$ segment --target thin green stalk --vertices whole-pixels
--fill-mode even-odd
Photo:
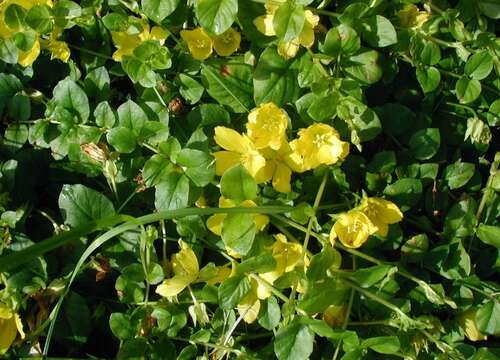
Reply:
[[[113,58],[111,56],[94,51],[75,45],[67,43],[70,48],[73,48],[80,51],[81,52],[86,53],[90,55],[96,56],[107,60],[113,60]]]
[[[353,303],[355,290],[352,287],[351,290],[347,308],[346,313],[342,327],[344,331],[347,327]],[[336,360],[340,351],[340,347],[342,343],[342,338],[338,343],[335,350],[332,360]],[[356,269],[356,258],[354,255],[352,258],[353,263],[352,264],[352,270],[355,271]]]
[[[121,213],[124,208],[138,192],[138,188],[136,188],[125,200],[119,207],[117,211],[117,213]]]
[[[168,337],[173,340],[191,343],[197,345],[201,345],[216,349],[217,350],[221,350],[231,352],[239,356],[243,354],[242,353],[241,351],[227,346],[204,342],[178,337]]]

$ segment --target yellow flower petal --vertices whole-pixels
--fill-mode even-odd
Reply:
[[[159,41],[162,46],[164,44],[167,37],[168,37],[168,33],[162,28],[158,26],[154,26],[151,30],[151,31],[148,38],[150,40],[155,40]]]
[[[248,324],[252,323],[257,319],[260,309],[260,301],[256,294],[257,285],[255,280],[251,278],[251,285],[252,287],[250,291],[240,302],[237,306],[238,313],[243,316],[243,320]]]
[[[233,54],[239,48],[241,40],[241,34],[237,31],[232,28],[230,28],[220,35],[216,36],[213,40],[213,44],[214,48],[218,55],[223,56],[229,56]]]
[[[274,161],[266,161],[266,163],[264,167],[259,170],[255,177],[255,180],[258,184],[267,182],[271,180],[272,180],[276,167],[276,162]]]
[[[292,172],[289,167],[282,163],[278,163],[276,170],[273,176],[272,184],[275,189],[280,192],[286,193],[291,191],[291,183],[290,185]]]
[[[248,151],[250,147],[250,142],[248,138],[240,134],[236,131],[230,128],[219,126],[215,127],[215,134],[214,139],[219,146],[226,150],[240,153],[244,153]]]
[[[175,296],[198,278],[199,272],[199,266],[197,258],[192,249],[183,242],[180,241],[181,250],[172,256],[172,267],[174,275],[173,277],[165,280],[157,287],[156,292],[162,296]]]
[[[220,151],[212,154],[215,159],[216,171],[216,175],[221,176],[225,173],[225,171],[232,167],[240,162],[241,158],[241,154],[231,151]]]
[[[0,355],[5,353],[10,347],[16,338],[18,331],[24,339],[24,335],[21,321],[18,314],[14,313],[5,305],[0,303]]]
[[[278,150],[282,144],[288,124],[288,117],[285,111],[278,107],[273,102],[263,104],[251,111],[248,116],[247,131],[249,137],[252,141],[257,149],[262,149],[268,147],[274,150]]]
[[[364,197],[363,200],[358,209],[366,214],[372,223],[379,229],[378,233],[383,236],[386,236],[388,232],[388,224],[393,224],[399,222],[403,219],[403,215],[397,205],[391,202],[381,198],[373,197]]]
[[[19,50],[18,61],[18,62],[21,66],[26,67],[31,66],[35,60],[36,60],[40,53],[40,43],[38,39],[37,39],[30,50],[26,52]]]
[[[58,59],[64,62],[67,62],[70,57],[71,52],[66,42],[55,40],[49,40],[47,45],[46,47],[51,53],[51,59]]]
[[[221,237],[223,220],[225,219],[226,215],[227,214],[215,214],[211,216],[210,216],[207,221],[207,228],[213,233]]]
[[[278,54],[286,59],[290,59],[295,57],[300,47],[300,39],[298,38],[288,42],[282,41],[281,40],[278,44]]]
[[[190,52],[194,59],[201,60],[201,61],[206,59],[212,54],[212,50],[213,42],[209,35],[205,32],[203,28],[199,28],[192,30],[181,30],[180,34],[182,38],[187,44]]]
[[[263,15],[256,18],[255,18],[253,22],[256,27],[258,31],[267,36],[275,36],[276,34],[273,25],[274,15],[268,14],[267,15]]]
[[[375,233],[378,229],[362,211],[352,210],[348,212],[341,214],[333,226],[334,233],[330,235],[330,239],[338,237],[344,246],[352,248],[358,248],[366,242],[369,236]]]

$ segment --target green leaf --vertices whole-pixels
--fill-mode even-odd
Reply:
[[[204,88],[199,82],[184,74],[179,74],[179,80],[180,84],[179,91],[184,99],[186,99],[189,104],[193,104],[197,103],[200,99],[204,92]]]
[[[176,9],[180,2],[180,0],[141,0],[141,7],[144,14],[149,18],[157,23],[160,23]]]
[[[395,267],[388,265],[379,265],[360,269],[349,275],[350,279],[351,278],[363,288],[368,288],[383,280]]]
[[[59,196],[59,206],[65,219],[65,223],[73,227],[81,226],[91,221],[98,220],[111,216],[115,214],[114,206],[108,198],[102,194],[94,190],[77,183],[76,185],[64,185]]]
[[[277,36],[283,41],[287,42],[292,40],[298,38],[304,26],[305,20],[305,12],[303,6],[297,5],[293,3],[286,2],[280,6],[274,15],[273,20],[273,27],[275,31]]]
[[[50,7],[46,5],[34,5],[28,12],[25,19],[26,23],[34,30],[39,33],[44,34],[50,32],[52,29],[54,24],[52,11]]]
[[[390,185],[387,186],[384,191],[384,194],[396,202],[396,204],[400,207],[402,211],[406,211],[415,206],[419,201],[421,197],[423,189],[422,188],[422,182],[417,179],[407,178],[403,178]]]
[[[94,111],[94,115],[97,126],[109,129],[113,127],[116,121],[116,115],[111,107],[108,102],[104,101],[99,103],[96,107]]]
[[[173,171],[173,166],[169,159],[162,154],[156,154],[149,158],[144,165],[142,173],[145,185],[148,187],[151,187],[156,185],[167,178],[169,174]]]
[[[82,14],[82,10],[80,6],[75,2],[67,0],[60,0],[55,3],[53,10],[54,15],[55,25],[62,28],[67,28],[71,27],[75,25],[75,19],[79,18]]]
[[[438,128],[426,128],[418,131],[413,134],[409,141],[409,145],[414,157],[419,160],[426,160],[431,158],[438,152],[440,145],[440,133]]]
[[[17,48],[22,51],[28,52],[32,49],[38,36],[36,32],[32,30],[26,30],[28,31],[18,32],[16,33],[13,38]]]
[[[381,55],[376,51],[363,49],[357,54],[350,57],[345,65],[344,71],[356,80],[369,85],[378,82],[382,77],[383,72],[379,63],[381,62]]]
[[[434,43],[429,41],[425,41],[417,46],[415,56],[425,65],[430,65],[428,66],[436,65],[440,61],[441,57],[441,51],[438,45]]]
[[[324,44],[323,42],[322,52],[332,57],[337,57],[339,54],[342,48],[341,47],[341,37],[338,28],[332,28],[326,33]]]
[[[275,47],[268,47],[262,53],[259,59],[253,76],[254,92],[254,100],[257,105],[269,102],[273,102],[278,106],[282,106],[287,103],[296,101],[300,94],[300,89],[297,83],[298,72],[300,67],[300,58],[297,59],[287,60],[279,55]]]
[[[25,144],[28,139],[28,127],[24,124],[15,123],[9,125],[5,131],[4,135],[3,144],[5,146],[7,146],[16,150],[21,148]]]
[[[259,314],[258,323],[265,329],[270,331],[274,329],[279,323],[281,316],[281,312],[280,307],[277,300],[274,296],[271,296],[261,303],[261,308]]]
[[[213,34],[218,35],[224,32],[232,25],[236,18],[238,11],[238,0],[203,0],[196,3],[196,16],[202,26]]]
[[[89,102],[86,93],[74,81],[67,77],[67,78],[59,82],[53,90],[53,95],[55,103],[59,106],[70,112],[70,113],[78,115],[80,123],[84,123],[88,120],[90,112]]]
[[[311,314],[324,312],[329,306],[340,301],[339,300],[341,291],[340,292],[337,286],[337,281],[328,277],[327,279],[315,282],[311,281],[308,281],[306,291],[296,305],[301,309]]]
[[[229,278],[222,282],[218,289],[218,293],[219,305],[222,309],[230,310],[236,307],[239,302],[244,298],[251,288],[250,280],[246,276],[242,275],[237,275]]]
[[[120,126],[110,130],[107,134],[106,138],[109,144],[113,146],[118,152],[126,154],[127,153],[131,153],[135,150],[137,142],[136,140],[137,138],[133,131],[126,127]]]
[[[4,13],[4,20],[6,25],[12,29],[17,29],[22,28],[26,14],[26,9],[19,5],[15,3],[11,3],[11,5],[8,5]]]
[[[62,306],[62,311],[61,315],[56,323],[54,334],[55,338],[58,342],[67,344],[69,346],[81,346],[86,343],[87,337],[90,333],[92,325],[91,320],[91,313],[87,304],[84,298],[75,292],[70,292]]]
[[[375,337],[364,340],[361,344],[362,347],[369,348],[374,351],[383,354],[392,354],[397,353],[400,348],[400,344],[399,340],[397,336],[383,336],[379,337]]]
[[[364,38],[371,46],[378,47],[386,47],[397,43],[397,34],[395,29],[391,22],[386,18],[380,15],[374,15],[367,19],[367,22],[363,24],[366,30],[362,33]]]
[[[128,100],[128,101],[120,105],[117,110],[119,123],[122,127],[126,127],[134,133],[136,137],[140,136],[145,123],[148,119],[146,114],[143,109],[132,100]]]
[[[481,93],[481,83],[476,79],[471,79],[465,76],[464,76],[457,81],[455,89],[457,97],[461,103],[466,104],[472,102],[478,98]]]
[[[485,78],[489,75],[493,68],[493,58],[487,50],[483,50],[474,54],[468,59],[464,69],[465,74],[476,80],[481,80]]]
[[[441,81],[441,75],[438,69],[430,65],[430,67],[418,67],[416,70],[416,76],[419,83],[424,93],[428,93],[434,91],[439,85]]]
[[[443,233],[448,239],[457,238],[464,238],[473,235],[477,220],[475,216],[477,208],[476,202],[471,198],[468,197],[454,204],[447,214],[444,222]]]
[[[293,322],[280,329],[276,335],[274,343],[274,352],[279,360],[301,360],[308,359],[313,350],[314,334],[307,325],[304,325],[297,321],[293,321]]]
[[[13,40],[11,39],[4,39],[0,38],[0,60],[10,64],[14,64],[17,63],[18,59],[18,51],[16,46]]]
[[[360,49],[361,45],[361,41],[359,36],[356,31],[351,27],[345,24],[341,24],[337,27],[341,42],[341,49],[343,54],[348,56],[354,54]]]
[[[189,196],[189,179],[184,175],[175,171],[171,171],[165,178],[165,179],[156,186],[155,199],[155,207],[159,210],[174,210],[187,207]]]
[[[209,184],[213,179],[215,175],[215,166],[213,157],[205,152],[198,150],[185,148],[177,154],[176,161],[177,164],[185,167],[184,172],[193,182],[196,186],[203,187]]]
[[[500,4],[495,0],[477,0],[477,4],[482,13],[488,17],[494,19],[500,19]]]
[[[500,227],[491,225],[480,224],[477,230],[477,235],[480,240],[485,243],[489,245],[491,245],[497,248],[498,249],[500,249]]]
[[[130,339],[135,336],[136,330],[133,326],[129,315],[121,313],[111,313],[109,320],[109,325],[112,332],[118,339],[123,340]]]
[[[500,331],[500,301],[490,300],[479,308],[476,314],[476,320],[478,328],[482,333],[493,335],[497,335]]]
[[[253,94],[252,74],[253,72],[252,67],[244,63],[242,59],[231,62],[221,61],[212,61],[208,64],[203,66],[201,71],[202,77],[202,81],[209,95],[222,105],[228,106],[233,112],[240,113],[247,112],[254,107]]]
[[[237,202],[241,202],[245,200],[252,200],[256,198],[258,188],[254,179],[242,165],[239,164],[232,167],[225,172],[220,180],[221,194],[226,198],[231,199]]]
[[[475,165],[471,163],[459,162],[447,166],[444,173],[444,177],[447,182],[450,189],[453,190],[461,187],[467,184],[467,182],[471,179],[474,174],[475,170]]]
[[[226,247],[231,249],[239,254],[244,256],[251,250],[257,230],[254,221],[254,215],[250,214],[229,214],[224,218],[221,236]]]
[[[275,269],[277,264],[274,258],[271,253],[263,253],[246,259],[236,266],[236,273],[248,273],[250,272],[263,273],[271,271]]]

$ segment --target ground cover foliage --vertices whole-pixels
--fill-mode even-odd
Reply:
[[[500,123],[500,76],[499,3],[495,0],[460,1],[378,0],[83,0],[5,0],[0,3],[0,106],[2,139],[0,149],[0,357],[15,359],[23,357],[153,359],[443,359],[498,359],[500,355],[500,263],[498,127]]]

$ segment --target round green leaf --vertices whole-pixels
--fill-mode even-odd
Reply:
[[[432,158],[436,154],[439,149],[440,145],[440,134],[439,129],[435,128],[428,128],[426,129],[420,130],[413,134],[409,142],[410,149],[416,159],[422,160],[426,160]]]
[[[441,81],[441,75],[439,71],[435,67],[429,66],[431,67],[420,67],[416,69],[416,76],[419,83],[424,93],[428,93],[434,91],[439,85]]]
[[[201,25],[215,35],[223,34],[233,23],[238,12],[238,0],[203,0],[196,3],[196,15]]]
[[[254,179],[242,165],[239,164],[232,167],[225,172],[220,180],[221,194],[226,198],[239,202],[246,200],[253,200],[257,195],[258,188]]]
[[[472,55],[468,60],[465,66],[465,73],[469,76],[474,79],[481,80],[487,77],[490,73],[493,68],[493,58],[487,50],[484,50],[479,52]]]
[[[180,2],[180,0],[142,0],[141,5],[143,13],[149,18],[158,23],[159,23],[168,16],[176,9]]]
[[[305,20],[305,12],[303,7],[290,2],[286,2],[278,8],[274,16],[273,21],[273,26],[277,36],[282,40],[287,42],[292,40],[298,38],[304,26]]]
[[[481,92],[481,83],[476,79],[471,79],[465,76],[457,81],[455,89],[456,95],[460,102],[466,104],[471,102],[477,99]]]
[[[134,151],[136,146],[136,135],[128,128],[122,126],[111,129],[106,136],[108,143],[114,147],[118,152],[123,153],[130,153]]]

